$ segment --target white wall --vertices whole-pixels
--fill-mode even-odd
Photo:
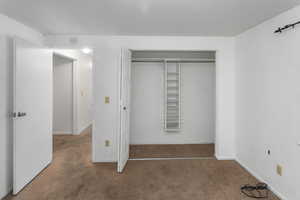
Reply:
[[[73,134],[73,60],[60,56],[54,55],[53,62],[53,134]]]
[[[121,48],[126,48],[138,50],[217,50],[216,77],[216,138],[219,142],[216,148],[216,154],[219,159],[231,159],[235,157],[235,145],[234,141],[235,133],[235,86],[234,61],[235,57],[234,38],[226,37],[136,37],[82,36],[47,36],[47,43],[53,47],[66,48],[71,48],[89,46],[94,49],[94,67],[93,71],[94,105],[93,147],[93,160],[96,162],[108,162],[117,160],[117,138],[118,128],[117,124],[118,116],[118,76],[120,64],[120,56]],[[111,100],[111,104],[105,104],[104,100],[106,96],[110,96]],[[105,148],[105,140],[111,140],[111,146]]]
[[[81,56],[78,60],[80,68],[78,69],[79,71],[78,79],[79,79],[79,102],[79,131],[83,131],[86,128],[91,125],[93,120],[92,116],[93,112],[92,104],[93,100],[93,76],[92,72],[93,64],[93,60],[92,55],[86,55],[82,53],[81,52]]]
[[[67,49],[56,49],[53,51],[59,54],[66,56],[70,58],[75,59],[75,70],[74,77],[76,86],[76,94],[75,105],[77,108],[77,113],[74,113],[76,117],[75,121],[77,129],[78,134],[82,132],[86,128],[91,125],[92,121],[92,98],[93,94],[92,89],[92,55],[88,55],[81,52],[81,50]]]
[[[9,117],[9,113],[12,112],[12,98],[13,100],[12,91],[12,43],[10,37],[16,36],[25,39],[34,43],[42,44],[43,40],[43,36],[38,32],[20,23],[5,16],[0,14],[0,23],[1,25],[0,34],[0,92],[2,97],[0,99],[0,163],[0,199],[6,195],[12,188],[12,133],[12,122]]]
[[[130,140],[131,144],[191,144],[214,143],[214,135],[215,89],[215,67],[213,63],[181,63],[181,70],[181,132],[164,132],[164,63],[132,63],[131,103],[131,125]]]
[[[273,34],[274,30],[281,26],[300,20],[300,5],[242,34],[237,37],[237,84],[236,82],[237,90],[237,157],[239,161],[253,173],[267,182],[283,199],[296,200],[300,199],[300,171],[300,100],[300,27],[286,31],[281,34]],[[283,166],[283,175],[281,177],[276,174],[276,165],[279,164]],[[267,149],[271,149],[271,156],[267,155]]]

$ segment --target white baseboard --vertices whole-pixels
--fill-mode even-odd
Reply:
[[[181,143],[176,142],[174,143],[169,143],[163,142],[165,143],[130,143],[130,145],[182,145],[197,144],[214,144],[214,142],[197,142],[191,143],[192,142],[183,143],[185,142]]]
[[[105,160],[100,160],[96,159],[98,160],[92,160],[93,163],[118,163],[116,162],[118,161],[109,159]]]
[[[249,168],[244,164],[243,163],[242,161],[237,158],[235,160],[247,171],[253,176],[259,180],[259,181],[267,183],[270,190],[282,200],[287,200],[287,198],[279,192],[276,190],[270,185],[260,176],[255,172]]]
[[[90,123],[89,123],[81,128],[78,132],[78,136],[79,135],[86,129],[93,124],[92,123],[91,121]]]
[[[227,156],[229,157],[225,156],[222,156],[215,154],[215,156],[217,159],[218,160],[237,160],[233,157]]]
[[[3,199],[8,195],[13,192],[13,189],[11,185],[8,189],[0,193],[0,199],[2,200]]]
[[[71,132],[59,131],[55,131],[54,130],[53,135],[71,135],[74,133]]]
[[[171,158],[165,157],[167,158],[130,158],[127,160],[134,160],[134,161],[138,160],[143,161],[147,161],[151,160],[153,161],[168,160],[215,160],[215,158],[213,157],[177,157]]]

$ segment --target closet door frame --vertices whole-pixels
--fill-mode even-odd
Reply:
[[[220,149],[220,136],[222,131],[220,130],[220,126],[219,124],[222,120],[220,116],[219,104],[221,104],[220,96],[221,92],[219,84],[221,82],[220,80],[222,76],[221,67],[219,62],[220,52],[218,49],[187,49],[189,48],[184,49],[180,49],[174,48],[175,49],[165,48],[126,48],[132,52],[137,51],[184,51],[188,52],[199,51],[210,51],[215,52],[215,107],[214,105],[215,110],[214,115],[215,115],[214,119],[215,123],[214,130],[214,134],[215,140],[214,138],[215,147],[214,151],[215,153],[215,157],[219,160],[223,160],[234,159],[230,157],[224,157],[219,154],[221,154]],[[121,118],[119,110],[120,106],[120,101],[117,105],[117,109],[118,113],[117,114],[118,118],[117,123],[117,130],[120,130],[120,118]],[[118,67],[118,85],[119,87],[121,83],[121,69],[122,68]],[[119,133],[118,131],[117,138],[117,148],[119,145],[119,139],[118,137]],[[120,94],[120,88],[121,90],[120,86],[118,89],[118,94]],[[118,65],[121,66],[121,63]],[[120,99],[120,95],[119,98],[117,99]],[[118,147],[117,150],[118,152]]]

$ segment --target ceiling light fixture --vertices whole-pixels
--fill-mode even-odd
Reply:
[[[88,48],[83,48],[82,51],[84,54],[90,54],[92,51],[92,49]]]

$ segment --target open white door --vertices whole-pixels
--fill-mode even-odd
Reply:
[[[121,68],[120,79],[121,77],[120,86],[120,130],[119,139],[118,166],[118,171],[119,173],[123,172],[124,169],[129,157],[129,153],[130,127],[130,95],[131,73],[131,51],[127,49],[123,49],[122,51],[121,60]]]
[[[14,131],[13,149],[14,148],[13,160],[14,164],[13,169],[13,194],[17,194],[21,190],[36,176],[52,161],[52,54],[51,50],[41,48],[20,39],[14,39],[14,111],[13,115]]]

